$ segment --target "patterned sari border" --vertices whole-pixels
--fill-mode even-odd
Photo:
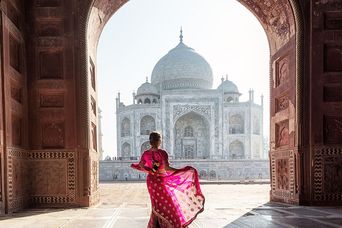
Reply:
[[[168,226],[170,228],[172,228],[173,227],[171,223],[165,218],[157,212],[152,208],[152,213],[153,213],[158,217],[164,221]]]
[[[203,206],[201,210],[199,210],[193,218],[184,224],[184,227],[187,227],[189,225],[197,218],[198,214],[202,213],[204,211],[205,199],[203,195],[202,194],[203,198]]]

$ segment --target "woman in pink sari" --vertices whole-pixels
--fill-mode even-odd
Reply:
[[[198,178],[198,174],[195,168],[188,166],[180,169],[176,169],[169,166],[168,157],[167,152],[159,148],[161,141],[160,133],[155,132],[150,133],[150,140],[151,148],[143,152],[139,163],[130,164],[132,168],[148,173],[146,182],[152,205],[152,210],[148,226],[148,228],[155,228],[159,227],[164,228],[183,228],[188,226],[196,217],[200,213],[204,210],[204,206],[205,198],[201,191]]]

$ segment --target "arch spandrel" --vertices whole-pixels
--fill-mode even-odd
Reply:
[[[253,13],[259,21],[263,27],[265,31],[268,38],[270,49],[270,53],[273,54],[286,44],[291,38],[295,36],[296,31],[296,27],[295,18],[292,5],[288,0],[270,0],[266,1],[252,0],[237,0]]]

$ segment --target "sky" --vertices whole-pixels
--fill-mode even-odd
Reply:
[[[229,79],[237,85],[242,94],[240,101],[248,101],[248,89],[254,88],[254,101],[260,104],[260,95],[264,94],[264,135],[269,136],[269,47],[266,35],[260,23],[251,12],[237,1],[231,0],[131,0],[122,7],[113,15],[104,28],[100,37],[97,53],[98,97],[99,107],[102,111],[102,139],[104,156],[116,156],[116,124],[115,99],[120,91],[122,100],[126,105],[132,104],[133,100],[132,93],[149,77],[149,82],[153,68],[159,59],[178,44],[180,27],[183,27],[183,42],[205,58],[212,67],[214,78],[213,88],[217,88],[221,81],[221,77],[228,75]]]

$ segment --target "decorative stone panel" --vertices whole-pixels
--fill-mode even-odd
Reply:
[[[99,168],[99,162],[94,160],[93,162],[92,160],[91,167],[91,186],[92,192],[94,192],[98,190],[98,181],[99,171],[98,166]]]
[[[21,50],[22,50],[20,42],[15,38],[11,35],[10,36],[9,50],[10,60],[10,66],[14,69],[20,73],[21,73],[22,69],[22,59]]]
[[[342,72],[342,45],[336,44],[325,44],[324,47],[324,71],[327,72]]]
[[[23,125],[22,119],[21,117],[14,115],[12,115],[12,145],[19,146],[23,145],[22,144],[23,134],[23,128],[22,123]]]
[[[60,108],[64,107],[64,94],[41,94],[40,97],[40,107],[43,108]]]
[[[289,79],[289,61],[287,55],[276,62],[276,87],[277,87],[286,83]]]
[[[173,108],[173,120],[175,121],[180,117],[187,113],[191,112],[192,111],[202,115],[209,121],[210,121],[211,115],[211,106],[209,105],[174,105]]]
[[[91,109],[95,117],[97,114],[97,112],[96,107],[97,109],[96,100],[94,99],[95,98],[91,96]]]
[[[97,150],[97,128],[95,124],[93,123],[91,123],[91,131],[92,143],[92,147],[96,152]]]
[[[275,111],[276,113],[287,109],[289,106],[289,97],[287,93],[284,94],[280,96],[281,97],[276,98],[275,104],[276,108],[275,106]]]
[[[275,132],[276,147],[283,147],[288,145],[289,143],[289,121],[287,120],[285,120],[278,123],[276,123]]]
[[[319,201],[342,201],[342,147],[327,147],[314,147],[313,174],[313,188],[314,200]]]
[[[277,179],[276,181],[277,189],[281,190],[285,190],[288,191],[289,189],[289,159],[278,159],[276,162]]]
[[[325,144],[342,144],[342,116],[325,116],[324,119],[324,140]]]
[[[323,98],[325,102],[342,102],[342,84],[328,84],[323,87]]]
[[[294,150],[277,150],[279,151],[274,151],[270,154],[271,170],[271,188],[272,196],[271,196],[274,200],[278,200],[286,202],[296,202],[297,200],[295,196],[296,192],[296,180],[295,159]]]
[[[45,20],[37,22],[37,35],[41,37],[49,37],[60,36],[62,33],[62,21],[57,21],[59,20],[54,21],[50,20]]]
[[[325,12],[324,15],[324,26],[326,30],[342,30],[342,13],[338,11],[332,11],[328,12]]]
[[[29,169],[27,161],[26,161],[29,155],[25,150],[17,148],[7,148],[8,155],[7,158],[7,167],[8,199],[7,197],[8,203],[8,211],[12,212],[23,208],[28,205],[28,189],[30,185],[29,178],[27,178],[27,174],[29,173]]]
[[[295,33],[295,26],[294,15],[292,7],[290,1],[268,0],[270,1],[248,0],[238,0],[240,2],[253,12],[261,23],[265,30],[268,36],[270,41],[271,53],[276,51],[289,41],[289,40]]]
[[[7,2],[7,15],[8,17],[15,26],[20,29],[21,25],[20,27],[20,22],[21,18],[18,11],[11,3],[12,2]]]
[[[61,0],[35,0],[35,6],[40,7],[57,7],[61,6]]]
[[[64,41],[61,37],[52,37],[48,36],[50,37],[41,37],[37,38],[37,47],[41,48],[42,49],[54,49],[59,48],[61,49],[63,47]],[[55,61],[57,63],[58,60],[53,60],[52,58],[52,61]],[[53,58],[53,57],[54,56],[50,57]],[[51,61],[50,59],[49,61]],[[55,65],[54,67],[56,67]]]
[[[59,196],[60,195],[65,195],[67,190],[67,182],[66,184],[67,176],[67,160],[53,159],[52,160],[40,161],[36,161],[30,162],[32,165],[30,170],[30,174],[32,183],[31,193],[33,196],[40,195],[40,196],[53,195]]]
[[[12,83],[11,88],[11,95],[12,99],[13,99],[19,103],[22,103],[22,88],[16,85],[13,85]]]
[[[65,126],[64,122],[54,121],[49,121],[42,124],[42,147],[45,148],[64,148],[65,146]]]
[[[90,73],[91,85],[94,91],[96,91],[96,72],[95,65],[92,59],[90,57],[90,70],[89,68]]]
[[[76,194],[76,169],[75,152],[69,151],[31,151],[29,154],[29,161],[32,179],[31,179],[33,186],[31,198],[31,203],[35,205],[40,205],[47,204],[54,205],[70,203],[74,203]]]
[[[56,51],[52,52],[48,51],[48,52],[43,51],[45,52],[40,52],[39,56],[40,70],[40,78],[43,79],[62,79],[63,77],[63,63],[62,52],[60,51]]]

